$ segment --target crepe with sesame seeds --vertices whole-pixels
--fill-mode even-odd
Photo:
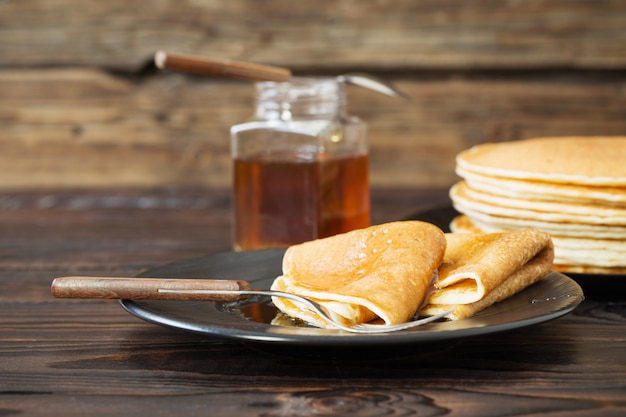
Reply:
[[[429,223],[418,221],[403,221],[383,224],[289,247],[283,257],[283,275],[275,279],[271,289],[297,294],[317,301],[336,319],[348,325],[369,322],[380,318],[385,324],[395,324],[408,321],[424,303],[434,277],[444,255],[446,244],[444,233],[437,227]],[[312,312],[291,301],[281,298],[274,298],[273,302],[279,310],[288,315],[319,327],[330,327],[327,323]]]

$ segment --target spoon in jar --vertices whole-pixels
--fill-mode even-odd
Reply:
[[[161,69],[168,69],[200,75],[210,75],[242,79],[254,81],[263,81],[286,82],[293,77],[290,69],[234,60],[209,58],[195,55],[159,51],[155,54],[154,61],[157,67]],[[370,74],[354,72],[337,76],[337,82],[351,84],[392,97],[409,99],[409,96],[399,90],[392,84]]]

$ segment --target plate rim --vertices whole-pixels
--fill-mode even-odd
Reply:
[[[222,311],[217,307],[219,303],[209,301],[205,302],[215,317],[210,320],[190,323],[172,318],[172,314],[159,313],[157,308],[165,303],[192,303],[187,301],[120,300],[121,306],[130,314],[145,321],[166,327],[217,338],[267,344],[277,344],[295,346],[313,346],[396,345],[441,342],[473,336],[478,336],[526,327],[549,321],[564,316],[576,308],[585,299],[582,289],[575,280],[558,271],[552,271],[539,282],[547,279],[556,280],[558,285],[565,285],[572,290],[572,294],[557,294],[558,297],[567,297],[567,302],[563,306],[546,314],[534,315],[510,322],[497,323],[485,326],[448,330],[424,330],[433,325],[427,325],[416,331],[406,331],[376,335],[349,334],[339,331],[323,329],[307,328],[312,334],[290,330],[295,333],[284,333],[268,331],[268,329],[276,330],[278,326],[256,322]],[[257,251],[239,252],[223,252],[167,264],[144,272],[139,277],[163,276],[161,270],[176,271],[177,265],[196,265],[222,259],[235,259],[246,256],[256,260],[267,258],[275,260],[284,250],[269,249]],[[266,277],[248,280],[253,284],[269,280]],[[229,327],[228,323],[237,318],[238,325]],[[523,296],[525,290],[509,298]],[[219,325],[219,318],[225,319],[225,324]],[[480,313],[488,314],[493,306]]]

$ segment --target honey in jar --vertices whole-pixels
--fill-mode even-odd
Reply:
[[[344,109],[345,95],[342,83],[333,78],[296,78],[287,83],[265,82],[257,84],[257,104],[255,120],[231,128],[234,181],[233,187],[234,245],[235,250],[247,250],[286,246],[370,226],[370,205],[366,125],[358,118],[347,116]]]

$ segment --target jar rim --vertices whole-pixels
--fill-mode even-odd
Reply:
[[[257,103],[257,113],[267,116],[271,114],[278,115],[282,118],[290,118],[296,114],[314,116],[329,116],[338,114],[342,111],[346,103],[344,83],[336,77],[294,77],[288,81],[281,82],[267,81],[256,83],[257,91],[256,99]]]

